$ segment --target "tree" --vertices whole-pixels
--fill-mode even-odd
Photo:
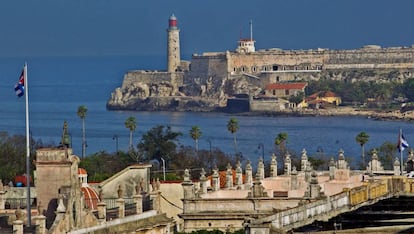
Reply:
[[[238,121],[237,119],[232,117],[230,119],[227,124],[227,128],[230,133],[233,134],[234,140],[235,154],[237,157],[238,153],[237,145],[236,132],[237,132],[239,128]]]
[[[405,81],[402,86],[402,91],[406,98],[410,101],[414,101],[414,79],[412,78],[410,78]]]
[[[129,150],[132,150],[133,148],[132,139],[132,135],[135,130],[137,125],[136,122],[136,118],[132,116],[131,116],[127,118],[125,122],[125,127],[130,130],[129,148]]]
[[[295,95],[291,95],[288,100],[289,102],[294,103],[296,107],[303,101],[304,97],[305,96],[303,92],[299,92]]]
[[[149,161],[153,159],[160,161],[161,157],[169,163],[176,152],[178,137],[183,134],[180,132],[175,132],[171,130],[171,126],[166,127],[162,125],[157,125],[151,129],[147,132],[143,134],[141,139],[137,146],[139,151],[143,153],[143,159]]]
[[[87,113],[88,110],[87,110],[86,106],[82,105],[78,107],[77,114],[81,119],[82,121],[82,161],[86,153],[86,145],[85,128],[85,120]]]
[[[276,145],[280,147],[281,154],[284,154],[286,151],[286,147],[285,145],[288,138],[288,134],[286,132],[282,132],[280,133],[276,136],[274,141],[275,145]]]
[[[364,132],[360,132],[356,137],[355,139],[357,143],[361,146],[362,154],[362,166],[365,167],[365,157],[364,146],[368,141],[369,139],[369,135],[368,134]]]
[[[195,147],[197,153],[198,151],[198,139],[201,137],[202,133],[199,127],[197,126],[192,126],[192,127],[189,133],[190,133],[191,138],[195,141]]]

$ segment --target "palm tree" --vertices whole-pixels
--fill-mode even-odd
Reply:
[[[133,148],[132,141],[132,135],[136,128],[136,118],[132,116],[131,116],[127,118],[125,122],[125,127],[129,129],[130,131],[129,149],[130,150],[134,149]]]
[[[85,128],[85,119],[87,114],[87,110],[86,106],[82,105],[78,107],[77,114],[81,119],[82,121],[82,159],[83,159],[86,153],[86,145]]]
[[[238,155],[237,145],[236,134],[236,133],[239,128],[238,121],[237,119],[232,117],[228,122],[227,124],[227,128],[230,133],[233,134],[234,140],[235,154]]]
[[[365,157],[364,146],[369,140],[369,136],[368,134],[364,132],[360,132],[356,137],[355,139],[357,143],[361,146],[362,154],[362,166],[365,167]]]
[[[198,139],[201,137],[202,133],[199,127],[197,126],[192,126],[191,130],[189,132],[191,137],[195,142],[195,147],[197,153],[198,151]]]
[[[288,138],[288,134],[286,132],[282,132],[280,133],[276,136],[274,142],[276,146],[277,144],[280,148],[281,153],[282,153],[283,155],[286,150],[285,145]]]

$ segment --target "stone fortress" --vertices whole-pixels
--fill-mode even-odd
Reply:
[[[382,48],[376,45],[368,45],[359,49],[347,50],[334,50],[321,48],[306,50],[285,50],[274,48],[256,50],[252,32],[252,24],[250,30],[250,39],[240,39],[236,51],[214,52],[208,52],[192,55],[191,61],[183,61],[180,57],[180,49],[179,30],[176,17],[172,15],[169,20],[167,47],[167,71],[147,71],[143,70],[129,71],[124,75],[122,86],[115,89],[107,103],[107,108],[111,110],[138,110],[197,111],[216,111],[226,107],[228,99],[240,95],[248,96],[252,99],[263,94],[268,84],[325,79],[341,80],[349,82],[354,82],[359,80],[379,82],[402,82],[406,79],[414,77],[414,46]]]

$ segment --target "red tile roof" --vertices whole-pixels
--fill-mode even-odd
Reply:
[[[294,83],[274,83],[266,85],[266,90],[274,90],[281,89],[285,90],[290,89],[288,90],[295,89],[304,89],[307,85],[307,83],[305,82],[298,82]]]

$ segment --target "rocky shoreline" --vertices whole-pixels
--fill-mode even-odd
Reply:
[[[299,116],[363,116],[369,118],[380,120],[389,120],[410,121],[414,121],[414,112],[412,111],[401,112],[400,110],[390,110],[386,111],[372,110],[363,109],[351,107],[336,107],[338,108],[323,109],[313,110],[309,109],[297,110],[299,111],[292,110],[274,113],[271,114],[274,115]],[[265,112],[260,114],[266,114]]]

